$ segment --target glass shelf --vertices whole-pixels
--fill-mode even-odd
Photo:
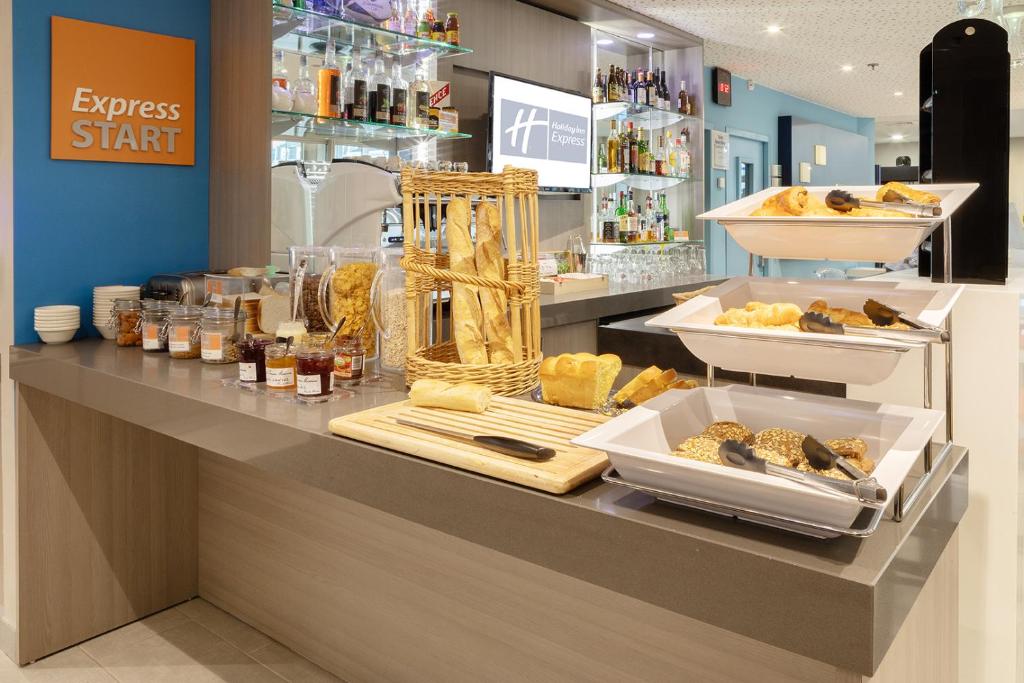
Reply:
[[[593,116],[595,120],[602,120],[617,119],[621,121],[632,121],[635,126],[643,126],[650,129],[659,129],[674,125],[680,122],[700,122],[700,117],[662,109],[645,104],[626,102],[607,102],[593,105]]]
[[[432,55],[440,58],[472,53],[472,49],[404,34],[305,9],[299,9],[282,5],[275,1],[273,5],[273,19],[272,36],[274,41],[290,34],[323,41],[333,38],[338,46],[349,46],[359,48],[372,48],[395,56],[412,55]]]
[[[624,183],[637,189],[658,191],[672,187],[684,182],[691,182],[697,179],[691,177],[659,175],[644,173],[621,174],[609,173],[594,173],[592,177],[592,185],[595,189]]]
[[[272,137],[277,138],[310,138],[347,139],[359,142],[379,142],[397,140],[407,140],[414,141],[433,139],[445,140],[464,139],[473,137],[466,133],[414,128],[381,123],[353,121],[328,117],[320,117],[294,112],[272,110]]]
[[[684,246],[690,244],[703,244],[703,240],[691,240],[662,241],[638,242],[627,243],[615,242],[592,242],[588,245],[592,248],[600,248],[605,247],[609,248],[618,247],[636,247],[659,246]]]

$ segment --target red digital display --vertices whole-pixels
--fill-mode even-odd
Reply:
[[[713,97],[713,101],[720,106],[731,106],[731,72],[721,67],[715,67],[713,70],[713,77],[715,82],[715,86],[712,91]]]

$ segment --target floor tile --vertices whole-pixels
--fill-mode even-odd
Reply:
[[[284,680],[227,642],[220,639],[218,642],[197,652],[193,650],[186,655],[180,651],[175,656],[166,646],[150,647],[141,656],[128,658],[107,666],[109,671],[121,683],[284,683]],[[162,640],[162,635],[146,642]]]
[[[95,638],[81,645],[82,649],[90,656],[99,661],[108,657],[113,653],[132,646],[137,643],[189,621],[185,615],[172,608],[155,614]]]
[[[341,683],[341,680],[277,642],[273,641],[267,645],[248,654],[266,667],[288,681],[296,683]]]
[[[73,647],[40,660],[30,666],[14,672],[20,674],[20,680],[29,683],[115,683],[115,679],[79,647]],[[8,670],[4,669],[3,674],[9,674]]]
[[[269,637],[199,597],[179,605],[176,609],[243,651],[248,653],[265,646],[273,642]]]

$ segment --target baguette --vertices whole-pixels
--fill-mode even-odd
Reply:
[[[636,376],[616,393],[613,398],[616,403],[622,405],[634,393],[644,385],[661,375],[662,370],[656,366],[651,366]]]
[[[441,380],[425,379],[419,379],[414,382],[410,390],[409,397],[412,405],[422,407],[433,407],[466,412],[481,413],[485,412],[489,405],[492,397],[491,390],[485,386],[467,382],[456,384],[452,384]]]
[[[454,282],[452,286],[451,312],[453,333],[460,360],[463,364],[482,365],[489,363],[483,333],[481,306],[476,286]],[[450,268],[453,272],[477,276],[474,247],[470,234],[470,201],[461,197],[453,199],[447,206],[447,239]]]
[[[515,362],[515,356],[510,325],[506,313],[507,299],[503,289],[483,288],[480,292],[486,341],[491,364],[509,364]],[[482,202],[476,207],[476,240],[475,263],[479,277],[494,279],[504,279],[504,265],[501,250],[501,235],[500,214],[494,203]]]

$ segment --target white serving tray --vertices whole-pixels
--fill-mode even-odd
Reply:
[[[903,260],[946,218],[951,216],[978,187],[977,183],[927,185],[922,188],[941,197],[942,216],[922,218],[915,217],[895,218],[807,216],[750,216],[770,197],[787,189],[783,187],[769,188],[697,216],[698,219],[719,221],[739,245],[751,253],[772,258],[887,262]],[[807,187],[808,191],[822,200],[829,191],[839,188],[850,192],[856,196],[874,198],[879,186],[821,186]]]
[[[881,382],[893,372],[903,352],[922,346],[925,342],[901,337],[898,331],[891,338],[870,336],[840,335],[714,325],[715,318],[729,308],[742,308],[750,301],[769,303],[791,302],[805,311],[815,299],[826,299],[830,306],[861,310],[865,299],[874,298],[932,326],[941,326],[964,289],[964,285],[860,280],[796,280],[738,277],[729,280],[692,299],[649,320],[646,325],[673,330],[692,353],[706,363],[729,370],[781,376],[791,376],[850,384],[871,385]]]
[[[716,464],[704,463],[672,455],[673,448],[687,438],[701,433],[708,424],[723,420],[740,422],[755,432],[770,427],[782,427],[814,435],[819,440],[858,436],[868,444],[868,455],[877,462],[873,476],[885,487],[891,500],[944,417],[941,411],[734,385],[730,387],[671,390],[571,440],[574,444],[607,452],[611,464],[625,481],[664,491],[787,518],[834,527],[849,527],[865,507],[854,498],[829,493],[776,476],[749,472]]]

